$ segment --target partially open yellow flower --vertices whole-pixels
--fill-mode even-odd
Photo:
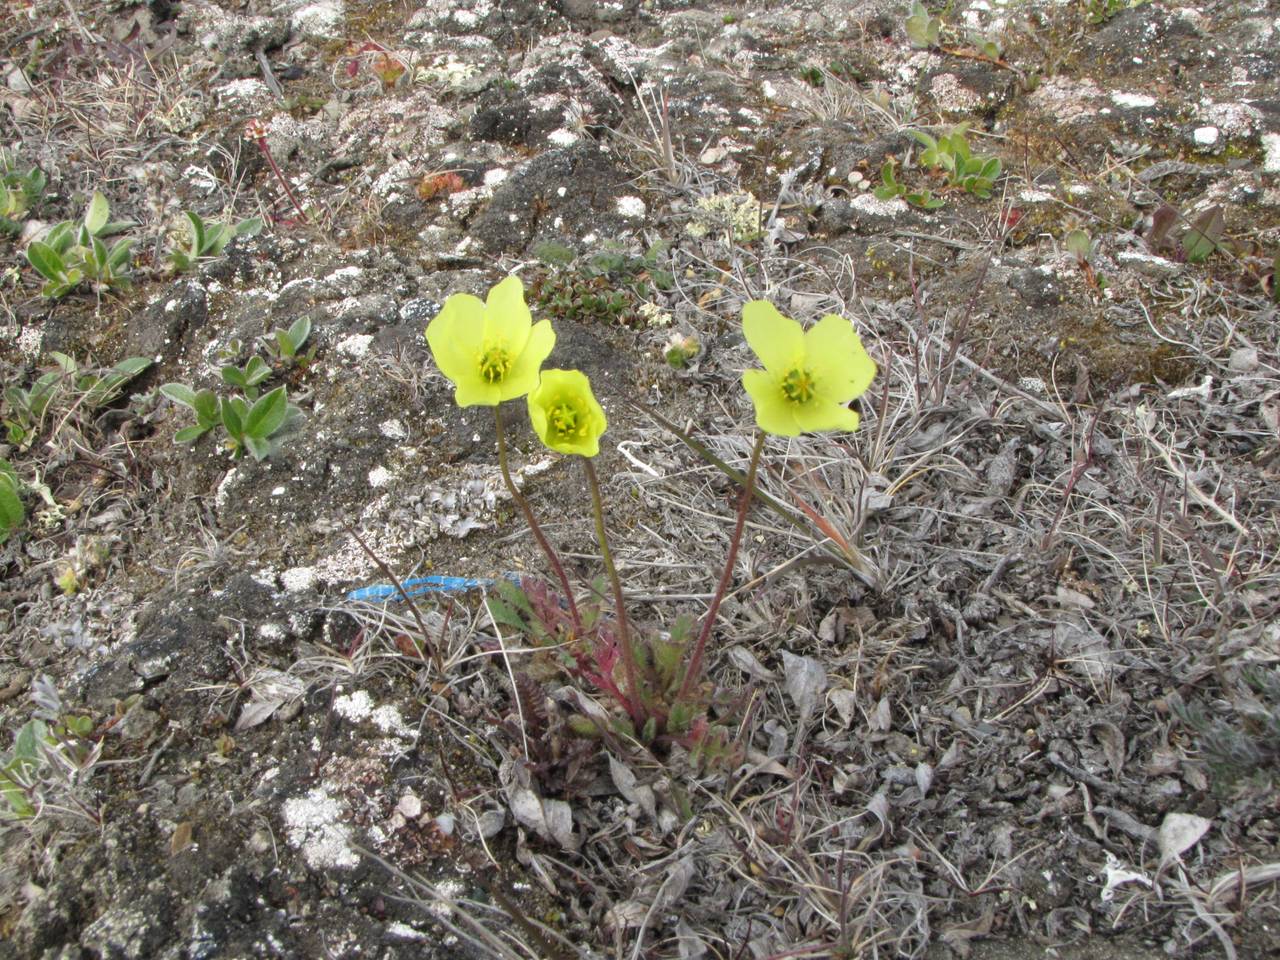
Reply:
[[[593,457],[599,453],[599,439],[607,427],[607,421],[603,410],[593,395],[588,378],[581,371],[551,369],[542,372],[539,386],[529,394],[527,399],[531,422],[536,433],[546,446],[558,452]]]
[[[848,320],[833,314],[825,316],[806,332],[796,320],[783,316],[769,301],[758,300],[747,303],[743,310],[743,328],[747,341],[765,368],[745,371],[742,382],[755,407],[757,423],[765,433],[791,437],[807,432],[857,429],[860,415],[846,405],[867,390],[878,370]]]
[[[555,336],[548,320],[533,325],[520,280],[514,276],[509,276],[489,290],[485,303],[470,294],[456,294],[448,298],[439,314],[427,326],[426,337],[437,366],[455,385],[455,402],[461,407],[477,405],[495,406],[505,401],[525,395],[538,384],[539,369],[554,346]]]

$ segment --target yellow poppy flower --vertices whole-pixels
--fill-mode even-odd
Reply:
[[[745,371],[741,382],[753,401],[759,428],[769,434],[793,437],[806,432],[857,429],[860,415],[846,405],[866,391],[878,370],[848,320],[836,315],[827,315],[806,332],[794,319],[783,316],[769,301],[758,300],[747,303],[742,311],[745,338],[765,368]]]
[[[607,421],[603,410],[593,395],[588,378],[578,370],[551,370],[542,371],[540,384],[529,395],[527,400],[531,422],[535,432],[546,446],[558,452],[593,457],[599,453],[599,438],[607,428]]]
[[[520,279],[509,276],[489,290],[485,303],[470,294],[456,294],[448,298],[440,312],[427,327],[426,338],[438,368],[455,384],[455,401],[459,407],[478,405],[493,406],[526,394],[537,385],[539,370],[556,342],[549,320],[533,324]]]

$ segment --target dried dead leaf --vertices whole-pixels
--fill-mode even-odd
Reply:
[[[191,821],[184,821],[177,824],[170,838],[170,856],[176,856],[193,845],[193,825]]]
[[[921,762],[915,768],[916,785],[922,797],[927,796],[933,781],[934,772],[932,766],[927,763]]]
[[[1104,887],[1100,894],[1100,898],[1104,903],[1112,900],[1115,895],[1115,888],[1123,884],[1135,882],[1141,883],[1148,887],[1152,887],[1152,880],[1144,873],[1127,868],[1112,854],[1107,851],[1107,864],[1105,868],[1105,880]]]
[[[864,850],[872,844],[891,833],[891,828],[889,816],[890,808],[887,797],[882,793],[878,793],[871,798],[866,807],[866,811],[874,815],[879,823],[880,831],[875,834],[870,834],[860,842],[859,849]]]
[[[653,906],[654,912],[667,910],[679,902],[684,895],[696,871],[694,857],[685,857],[675,863],[667,874],[658,890]]]
[[[802,720],[811,716],[820,696],[826,687],[826,670],[820,663],[812,658],[793,654],[787,651],[781,651],[785,672],[785,689],[799,710]]]
[[[618,903],[605,912],[602,922],[606,930],[617,932],[622,932],[628,929],[640,926],[649,912],[649,905],[637,900],[626,900]]]
[[[620,794],[629,802],[637,804],[651,820],[657,821],[656,801],[653,789],[647,785],[638,784],[637,779],[632,771],[625,765],[611,755],[608,759],[612,779]]]
[[[1193,814],[1172,812],[1167,814],[1158,831],[1157,838],[1161,856],[1161,870],[1172,863],[1193,846],[1202,838],[1212,825],[1212,820]]]
[[[566,801],[542,798],[530,788],[517,787],[508,793],[508,804],[517,821],[545,840],[554,841],[564,849],[576,850],[579,844],[578,838],[573,831],[572,810]]]
[[[846,689],[836,689],[828,692],[828,700],[831,702],[845,727],[849,727],[855,718],[857,710],[857,696],[854,691]]]
[[[746,648],[740,645],[735,645],[727,650],[727,656],[732,664],[755,679],[767,682],[776,681],[777,675],[765,666]]]
[[[1118,778],[1123,771],[1125,756],[1125,737],[1117,726],[1109,722],[1102,721],[1092,725],[1092,732],[1102,746],[1113,775]]]
[[[241,711],[234,728],[236,732],[253,728],[265,722],[283,705],[284,701],[279,699],[270,700],[256,700],[248,702]]]
[[[883,696],[879,701],[874,712],[869,719],[868,726],[874,731],[882,732],[890,730],[892,723],[892,712],[890,703],[887,696]]]
[[[988,906],[981,916],[973,920],[944,927],[939,938],[954,950],[961,957],[968,957],[971,951],[970,941],[983,938],[990,934],[994,918],[994,907]]]

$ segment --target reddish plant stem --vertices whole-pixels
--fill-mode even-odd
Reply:
[[[723,571],[700,631],[682,683],[674,701],[679,702],[687,699],[700,678],[706,646],[718,614],[718,610],[731,580],[751,501],[753,496],[757,471],[765,437],[762,431],[757,437],[752,453],[744,490],[739,505],[735,527]]]
[[[255,138],[255,143],[267,161],[271,169],[283,188],[288,198],[297,212],[300,220],[304,224],[309,224],[309,219],[292,190],[290,185],[277,164],[267,144],[266,136]]]
[[[591,458],[581,457],[591,494],[597,539],[602,555],[602,559],[612,586],[619,643],[622,651],[627,709],[638,732],[645,719],[636,672],[636,657],[631,641],[622,588],[607,539],[599,482]]]
[[[510,494],[521,510],[528,526],[558,578],[573,621],[575,633],[580,636],[582,632],[581,620],[572,590],[560,559],[541,530],[526,499],[514,484],[508,466],[505,438],[500,407],[495,405],[494,410],[500,469],[506,486]]]

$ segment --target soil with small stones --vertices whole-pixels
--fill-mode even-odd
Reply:
[[[1,223],[3,420],[27,518],[0,548],[0,711],[6,764],[24,723],[86,717],[87,731],[48,742],[37,765],[8,764],[0,803],[39,814],[0,821],[0,958],[431,957],[1067,957],[1272,957],[1280,953],[1280,615],[1280,356],[1274,272],[1280,241],[1280,22],[1269,3],[958,2],[941,11],[938,43],[914,47],[905,3],[880,0],[723,3],[296,0],[18,1],[0,32],[0,117],[9,171],[43,170],[48,185]],[[754,505],[709,650],[708,721],[725,739],[699,755],[690,738],[580,737],[585,718],[620,714],[588,639],[521,635],[493,600],[506,573],[554,580],[500,474],[492,413],[457,406],[421,335],[451,294],[480,294],[512,272],[557,335],[548,366],[586,371],[610,421],[597,464],[635,636],[656,641],[705,613],[731,539],[739,489],[643,407],[738,469],[749,461],[755,422],[738,377],[755,362],[738,324],[744,302],[763,297],[806,324],[832,312],[850,319],[879,368],[854,435],[770,439],[758,483],[788,516]],[[516,402],[503,408],[511,465],[587,610],[611,614],[582,471],[541,446]],[[266,459],[232,458],[218,429],[177,446],[193,415],[158,390],[165,383],[230,392],[219,371],[259,354],[301,414]],[[55,221],[80,218],[96,189],[133,240],[130,285],[45,299],[23,250]],[[219,223],[260,215],[266,227],[177,275],[166,254],[187,238],[187,210]],[[989,191],[926,163],[922,138],[960,129],[973,156],[1002,161]],[[423,594],[416,606],[350,594],[389,575],[472,578],[471,589]],[[85,376],[134,355],[154,362],[109,402],[93,403]],[[55,365],[54,351],[77,361],[34,414],[23,392]],[[297,362],[268,349],[303,317],[312,330]],[[552,595],[542,613],[569,622]]]

